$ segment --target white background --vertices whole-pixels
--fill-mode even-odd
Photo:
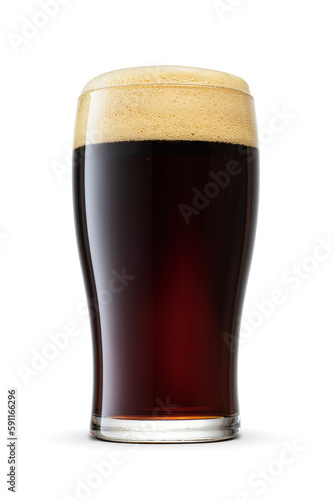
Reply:
[[[18,478],[16,498],[27,500],[84,498],[83,491],[76,492],[77,484],[93,480],[94,465],[110,459],[111,452],[118,452],[112,473],[86,494],[86,498],[160,498],[185,498],[222,500],[330,498],[332,494],[333,404],[333,318],[334,248],[325,246],[319,253],[318,239],[334,241],[333,148],[333,27],[330,1],[225,0],[215,7],[213,0],[93,0],[65,0],[53,17],[40,17],[41,7],[37,0],[19,0],[1,5],[1,152],[0,217],[1,328],[0,483],[6,498],[7,446],[6,400],[8,387],[18,388]],[[256,243],[244,309],[244,320],[248,322],[239,351],[239,393],[242,421],[241,437],[236,440],[209,444],[171,445],[129,445],[98,441],[89,437],[92,385],[92,360],[90,328],[76,310],[85,298],[73,224],[70,158],[77,96],[88,80],[101,73],[119,68],[160,64],[184,65],[223,70],[245,78],[255,98],[261,146],[261,195]],[[50,342],[49,334],[63,331],[69,323],[75,323],[79,332],[39,371],[24,379],[19,370],[23,366],[31,368],[35,350],[41,353]],[[284,303],[267,307],[267,318],[259,311],[259,302],[268,301],[274,289],[281,290]],[[24,40],[19,39],[27,18],[43,24]],[[284,123],[272,119],[279,113],[285,115]],[[294,454],[283,451],[289,446],[298,446]]]

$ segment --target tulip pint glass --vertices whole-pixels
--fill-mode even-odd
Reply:
[[[85,87],[79,99],[75,132],[73,179],[75,219],[79,252],[84,278],[92,332],[94,364],[94,379],[91,433],[98,438],[114,441],[147,442],[196,442],[228,439],[238,436],[240,421],[237,390],[237,354],[240,319],[255,235],[258,193],[258,153],[254,103],[247,84],[240,78],[217,71],[184,67],[158,66],[114,71],[95,78]]]

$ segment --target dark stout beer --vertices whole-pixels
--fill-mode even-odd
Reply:
[[[239,413],[237,391],[237,349],[240,318],[254,240],[258,193],[258,153],[255,140],[243,139],[244,123],[238,124],[232,115],[232,132],[240,142],[224,141],[226,133],[218,134],[220,123],[202,118],[193,100],[185,106],[186,113],[194,107],[202,126],[192,123],[188,114],[182,130],[177,114],[172,114],[156,138],[148,139],[165,115],[158,106],[171,105],[158,94],[155,105],[159,111],[156,120],[142,110],[153,106],[151,98],[161,89],[145,89],[129,99],[130,88],[119,87],[120,95],[113,94],[110,102],[119,104],[110,111],[110,103],[99,104],[98,138],[94,141],[75,140],[73,181],[76,229],[90,315],[94,353],[94,389],[91,433],[104,439],[142,441],[207,441],[237,436],[239,429]],[[95,123],[95,109],[100,89],[90,93],[84,125],[90,120]],[[231,89],[221,104],[249,101],[250,96]],[[138,423],[144,421],[155,425],[148,434]],[[182,99],[187,101],[190,89],[180,89]],[[198,140],[207,125],[209,140]],[[84,92],[79,109],[79,119],[87,96]],[[204,89],[196,89],[195,101],[200,99]],[[239,104],[237,115],[247,106]],[[178,91],[168,89],[173,97]],[[186,420],[187,434],[183,426]]]
[[[236,370],[236,354],[237,322],[241,310],[254,235],[258,177],[257,154],[255,148],[241,148],[232,144],[201,142],[142,141],[89,145],[75,152],[74,189],[79,245],[93,325],[96,361],[94,414],[105,417],[138,418],[193,418],[236,414],[238,410],[236,391],[236,377],[230,374]]]

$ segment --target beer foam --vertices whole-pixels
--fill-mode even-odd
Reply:
[[[79,147],[89,143],[153,140],[181,140],[223,142],[257,147],[257,133],[253,98],[250,94],[248,85],[244,80],[236,76],[218,71],[198,68],[171,66],[151,66],[118,70],[103,74],[90,81],[84,88],[79,98],[75,132],[74,147]]]

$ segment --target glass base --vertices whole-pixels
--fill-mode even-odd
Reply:
[[[234,438],[238,436],[240,428],[240,416],[237,414],[229,417],[215,417],[188,419],[132,419],[92,417],[91,430],[91,434],[97,438],[109,441],[140,443],[185,443],[208,442],[226,440]]]

